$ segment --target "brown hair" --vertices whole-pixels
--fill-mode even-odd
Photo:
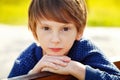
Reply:
[[[64,23],[68,23],[73,22],[75,24],[78,31],[79,32],[83,32],[84,28],[86,24],[86,15],[87,17],[86,6],[84,0],[32,0],[32,1],[29,8],[28,21],[28,26],[31,30],[35,38],[36,39],[37,39],[36,30],[36,24],[38,20],[40,22],[41,19],[44,19],[51,20]]]

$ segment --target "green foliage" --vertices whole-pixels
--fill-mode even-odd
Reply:
[[[27,17],[29,2],[29,0],[17,0],[19,1],[13,0],[1,0],[0,3],[0,23],[5,24],[20,25],[28,24],[27,23]]]
[[[88,11],[88,21],[87,25],[92,26],[120,26],[120,21],[119,23],[120,19],[120,9],[119,11],[120,7],[120,0],[91,0],[93,1],[89,0],[85,0],[87,1]],[[19,25],[23,25],[27,24],[27,17],[29,4],[31,0],[0,0],[0,23],[6,24]]]
[[[24,2],[21,0],[18,1],[14,0],[0,0],[0,4],[7,5],[11,5],[22,4]],[[25,1],[26,1],[27,0],[25,0]]]
[[[119,24],[120,19],[120,15],[118,14],[120,14],[120,10],[118,9],[120,9],[120,5],[118,4],[120,4],[120,0],[103,0],[105,1],[101,0],[91,0],[93,1],[87,0],[88,4],[87,2],[88,8],[88,25],[95,26],[120,26],[120,22]]]

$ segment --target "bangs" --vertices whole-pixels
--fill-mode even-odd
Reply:
[[[73,16],[70,11],[65,8],[69,6],[66,6],[65,1],[63,0],[36,0],[39,1],[35,3],[38,5],[33,5],[37,8],[34,8],[34,10],[33,14],[35,18],[35,20],[39,21],[43,19],[52,20],[57,22],[68,23],[73,22],[73,20],[75,20]]]

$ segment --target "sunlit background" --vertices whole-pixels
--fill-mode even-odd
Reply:
[[[88,25],[91,26],[102,26],[106,27],[111,26],[115,26],[119,27],[120,25],[120,0],[86,0],[88,8]],[[19,25],[26,25],[27,23],[27,14],[28,8],[30,1],[31,0],[17,0],[19,1],[13,0],[0,0],[0,23],[3,24]]]
[[[7,77],[15,59],[33,40],[33,39],[27,28],[28,12],[28,7],[31,0],[0,0],[0,44],[0,78],[4,78]],[[87,4],[88,14],[87,28],[85,32],[85,36],[86,36],[92,40],[99,48],[105,52],[107,56],[111,58],[112,57],[120,56],[120,48],[119,43],[120,39],[119,34],[120,36],[120,0],[86,0]]]

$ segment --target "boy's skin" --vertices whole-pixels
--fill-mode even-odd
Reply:
[[[85,76],[85,65],[82,64],[72,60],[68,57],[65,55],[67,55],[75,40],[80,40],[82,36],[82,33],[78,33],[76,28],[74,24],[72,22],[70,23],[62,23],[54,21],[52,21],[44,19],[45,20],[41,20],[40,23],[38,21],[37,24],[36,32],[38,39],[38,44],[42,47],[43,51],[43,55],[44,55],[42,58],[37,64],[29,73],[38,73],[42,71],[48,71],[56,73],[66,75],[70,75],[68,74],[72,75],[77,78],[81,80],[84,80]],[[80,75],[82,76],[79,76]]]

